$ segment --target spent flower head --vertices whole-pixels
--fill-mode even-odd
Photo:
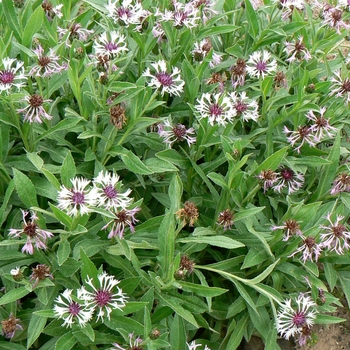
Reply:
[[[189,226],[194,226],[194,223],[198,220],[199,214],[197,206],[193,202],[189,201],[186,201],[183,208],[178,210],[176,213],[177,218],[181,220],[184,225],[189,224]]]
[[[2,335],[6,338],[8,339],[12,339],[14,337],[16,330],[20,329],[23,330],[23,327],[19,324],[20,320],[21,319],[17,318],[11,314],[10,314],[8,318],[6,319],[1,320]]]
[[[234,89],[235,89],[240,86],[244,86],[245,82],[245,78],[247,73],[247,65],[245,60],[241,58],[238,58],[235,65],[234,65],[230,68],[231,78],[231,83]]]
[[[286,41],[285,44],[285,49],[284,49],[288,56],[287,62],[293,62],[297,60],[301,60],[303,59],[306,61],[310,60],[312,57],[309,51],[306,47],[303,41],[303,37],[299,36],[297,40],[294,40],[290,42]]]
[[[32,255],[34,252],[34,248],[41,249],[45,250],[47,248],[46,244],[46,240],[54,236],[51,232],[39,228],[37,222],[38,218],[35,212],[32,212],[21,210],[23,219],[23,225],[22,229],[17,229],[11,228],[9,231],[9,236],[18,237],[22,235],[27,236],[27,240],[25,244],[22,248],[22,253],[27,253]],[[28,220],[27,218],[30,214],[30,218]]]
[[[81,293],[81,297],[84,301],[86,306],[90,309],[97,312],[97,319],[103,320],[105,316],[110,320],[110,315],[112,311],[116,309],[121,310],[126,304],[127,300],[127,296],[123,293],[122,289],[117,286],[120,282],[119,280],[116,280],[114,276],[110,275],[105,272],[98,275],[96,281],[93,281],[93,279],[88,277],[85,282],[87,286],[82,287],[80,291]]]
[[[333,185],[330,191],[331,196],[332,195],[337,194],[341,192],[350,192],[350,175],[346,173],[342,173],[337,176],[337,178],[333,181]]]
[[[298,173],[294,171],[288,167],[284,167],[279,170],[278,175],[278,181],[276,181],[276,183],[273,187],[273,189],[277,192],[282,193],[280,192],[284,189],[282,188],[288,188],[288,194],[290,194],[297,191],[303,186],[304,182],[304,176],[300,173]]]
[[[301,148],[304,144],[308,144],[311,147],[315,147],[319,140],[316,136],[317,135],[313,133],[314,129],[306,125],[298,126],[297,130],[289,130],[287,126],[284,126],[283,132],[287,135],[287,141],[293,146],[294,146],[298,143],[299,145],[293,149],[298,153],[300,153]]]
[[[152,63],[151,65],[155,73],[151,74],[151,69],[148,67],[142,75],[148,78],[150,78],[147,84],[151,87],[161,91],[161,95],[163,96],[165,92],[169,93],[171,95],[175,95],[179,96],[183,90],[185,82],[181,78],[180,72],[179,68],[175,67],[173,68],[171,73],[168,71],[166,62],[164,60],[160,60],[160,61]]]
[[[69,33],[69,35],[67,35],[66,44],[69,48],[70,47],[73,40],[78,40],[83,42],[87,41],[90,35],[94,33],[94,31],[93,30],[89,30],[83,27],[80,23],[76,23],[74,22],[67,28],[62,28],[58,26],[57,30],[59,34],[59,39],[62,39],[65,35]]]
[[[33,286],[34,288],[41,280],[45,280],[47,278],[53,279],[53,276],[51,272],[50,271],[50,267],[44,264],[39,264],[34,268],[32,268],[32,273],[30,276],[30,281],[34,281]]]
[[[18,109],[17,112],[20,113],[24,114],[24,119],[22,120],[29,122],[29,123],[33,123],[35,122],[40,124],[45,120],[51,120],[53,117],[47,113],[43,106],[44,101],[45,102],[51,102],[51,100],[47,99],[48,100],[44,100],[42,96],[38,94],[34,94],[30,96],[27,96],[23,99],[27,102],[27,106],[21,109]]]
[[[264,190],[264,193],[266,193],[268,189],[272,187],[278,180],[278,173],[270,169],[266,169],[268,170],[262,170],[257,177],[262,182]]]
[[[229,209],[225,209],[224,211],[220,212],[219,216],[217,221],[218,225],[223,226],[224,231],[231,229],[234,223],[234,215],[233,211]]]
[[[322,251],[322,245],[317,243],[316,238],[312,236],[308,236],[306,237],[302,236],[302,244],[296,251],[292,253],[289,257],[293,257],[295,255],[299,253],[302,253],[301,260],[302,260],[304,264],[306,261],[317,262],[320,255]]]
[[[283,241],[285,241],[289,240],[289,238],[295,235],[298,236],[302,236],[302,231],[300,230],[300,226],[298,222],[296,220],[292,219],[287,219],[283,224],[283,225],[278,226],[274,225],[271,227],[272,231],[278,230],[280,229],[284,231],[284,236]]]
[[[91,320],[93,313],[93,309],[86,304],[83,298],[83,289],[78,289],[75,296],[72,289],[67,289],[55,299],[54,309],[54,313],[57,318],[64,320],[63,326],[70,327],[74,324],[78,324],[81,328],[85,327],[87,323]]]
[[[53,19],[56,15],[59,19],[60,18],[63,16],[61,9],[63,6],[63,4],[60,4],[56,6],[53,6],[51,2],[47,0],[43,0],[41,6],[42,7],[45,13],[48,20],[53,20]]]
[[[326,119],[324,116],[326,109],[325,107],[321,107],[319,113],[321,115],[316,115],[314,111],[311,110],[306,113],[306,117],[307,117],[309,121],[313,122],[313,123],[310,127],[311,132],[314,133],[316,139],[320,141],[326,137],[330,138],[334,138],[334,134],[337,132],[337,128],[334,127],[329,124],[329,119]]]
[[[341,97],[345,98],[346,102],[350,102],[350,78],[343,78],[341,74],[341,71],[335,71],[333,76],[330,80],[333,84],[330,89],[330,96],[334,95],[337,97]]]

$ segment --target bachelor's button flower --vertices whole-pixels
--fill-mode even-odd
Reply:
[[[309,51],[303,42],[303,37],[299,35],[298,39],[291,42],[286,41],[285,44],[285,49],[284,49],[289,57],[287,60],[289,62],[294,62],[295,60],[299,60],[303,59],[307,61],[311,59],[312,57]]]
[[[319,112],[319,116],[316,115],[314,111],[311,110],[306,113],[306,117],[314,123],[310,126],[310,130],[315,134],[315,138],[319,140],[320,141],[325,137],[323,136],[328,136],[328,138],[333,138],[334,134],[337,130],[338,129],[334,127],[329,124],[329,119],[326,119],[324,116],[326,109],[324,106],[323,108],[321,108]]]
[[[341,34],[341,29],[349,29],[350,27],[347,23],[346,24],[342,18],[343,12],[343,11],[336,7],[329,7],[327,11],[323,11],[324,18],[323,25],[327,25],[332,28],[336,30],[338,34]]]
[[[43,97],[37,94],[33,94],[35,95],[27,96],[23,99],[27,102],[27,106],[21,109],[18,109],[17,112],[20,113],[24,114],[24,121],[28,121],[30,123],[36,122],[37,123],[42,123],[44,119],[45,120],[51,120],[53,117],[46,112],[43,106],[44,101],[45,102],[51,102],[51,100],[44,100]]]
[[[26,78],[24,73],[23,62],[19,61],[15,59],[7,58],[2,58],[2,67],[0,70],[0,92],[4,91],[8,92],[14,85],[18,89],[24,86],[23,80]]]
[[[191,343],[186,343],[188,348],[188,350],[197,350],[197,348],[202,346],[202,344],[196,344],[196,341],[192,341]],[[205,344],[204,350],[210,350],[210,348],[206,345]]]
[[[283,167],[279,172],[278,176],[278,180],[276,184],[272,188],[277,192],[281,192],[283,188],[288,188],[288,194],[290,194],[298,190],[303,186],[304,182],[304,177],[302,174],[294,172],[293,170],[287,167]]]
[[[284,236],[283,241],[286,241],[291,237],[295,235],[298,236],[302,236],[302,232],[300,229],[299,223],[296,220],[292,219],[288,219],[282,224],[284,225],[276,226],[275,225],[271,227],[272,231],[274,231],[280,229],[284,231]]]
[[[94,43],[94,48],[97,56],[106,56],[110,59],[120,55],[121,54],[128,51],[128,49],[126,46],[126,40],[125,36],[116,31],[109,32],[104,32],[96,39]]]
[[[232,120],[236,115],[236,111],[233,107],[232,101],[230,97],[224,94],[217,94],[203,93],[200,99],[197,99],[198,104],[195,106],[195,110],[197,113],[199,119],[208,118],[210,124],[213,125],[217,124],[225,126],[228,122],[232,122]]]
[[[232,101],[232,106],[236,113],[235,113],[237,117],[241,117],[243,121],[247,121],[251,120],[256,121],[259,117],[258,108],[258,104],[255,100],[251,99],[247,96],[245,91],[244,91],[240,93],[238,93],[234,92],[229,95]]]
[[[126,305],[127,299],[126,295],[123,293],[122,289],[117,286],[120,282],[113,277],[115,276],[109,275],[105,272],[97,276],[98,281],[94,282],[93,279],[88,277],[86,281],[87,287],[81,287],[81,299],[84,300],[87,307],[97,312],[97,318],[103,320],[104,316],[110,319],[110,315],[113,310],[116,309],[120,310]]]
[[[143,341],[140,337],[136,337],[135,338],[134,333],[130,333],[129,336],[129,346],[126,348],[124,348],[117,343],[113,343],[114,348],[110,349],[113,350],[141,350],[143,349],[141,345],[141,344]]]
[[[61,9],[63,6],[63,4],[60,4],[54,7],[50,1],[46,0],[44,0],[41,5],[46,15],[46,17],[50,20],[54,20],[52,19],[56,16],[60,19],[63,15],[61,11]]]
[[[241,58],[238,58],[235,65],[234,65],[230,68],[231,78],[231,82],[234,89],[235,89],[239,86],[243,86],[245,83],[245,79],[247,71],[247,65],[245,60]]]
[[[23,229],[15,229],[11,228],[9,231],[9,236],[19,237],[22,235],[27,235],[27,241],[22,248],[23,253],[34,254],[34,248],[39,249],[47,249],[46,243],[47,239],[51,238],[53,235],[52,233],[45,230],[39,228],[36,222],[38,218],[34,212],[32,212],[29,220],[25,219],[29,215],[29,211],[21,210],[23,218]]]
[[[286,339],[289,340],[290,336],[298,337],[302,336],[304,332],[305,327],[309,329],[313,326],[316,316],[317,312],[316,308],[316,304],[312,301],[310,297],[301,294],[295,299],[296,305],[292,305],[292,299],[285,300],[279,311],[277,315],[276,325],[278,333]],[[304,339],[299,339],[299,342],[304,342]]]
[[[315,237],[310,236],[306,237],[302,236],[303,242],[302,240],[303,244],[295,251],[288,257],[292,257],[297,254],[301,252],[302,252],[302,255],[301,260],[305,263],[306,261],[317,262],[318,258],[322,251],[322,247],[321,245],[316,243],[316,241]]]
[[[291,17],[292,14],[294,9],[296,9],[300,11],[304,9],[305,5],[305,1],[303,0],[277,0],[274,2],[278,4],[278,5],[282,10],[282,15],[281,17],[284,21]]]
[[[342,97],[346,99],[346,102],[350,102],[350,78],[342,78],[341,73],[340,71],[336,71],[335,73],[334,71],[334,76],[330,80],[333,84],[330,89],[330,96],[334,95],[337,97]]]
[[[350,232],[348,228],[344,225],[340,223],[344,218],[344,217],[338,214],[335,223],[331,219],[331,213],[328,213],[326,217],[329,223],[329,226],[321,225],[319,227],[325,231],[321,235],[321,246],[335,252],[340,255],[344,254],[344,250],[348,250],[350,247],[349,241],[350,239]]]
[[[70,43],[75,39],[84,42],[88,40],[88,37],[95,31],[83,28],[81,24],[77,23],[72,23],[69,27],[65,29],[58,26],[57,30],[59,34],[59,39],[62,39],[68,32],[69,34],[67,37],[66,44],[69,48],[71,46]]]
[[[112,18],[114,22],[119,24],[119,25],[127,27],[131,24],[141,25],[142,20],[145,16],[145,11],[142,7],[141,3],[136,0],[134,5],[132,0],[117,0],[115,1],[109,0],[108,4],[105,5],[108,12],[108,16]]]
[[[1,320],[1,324],[2,332],[3,336],[8,339],[12,339],[14,336],[17,329],[19,329],[23,330],[23,327],[18,323],[20,320],[12,315],[11,313],[9,317],[9,318]]]
[[[350,192],[350,175],[345,173],[342,173],[337,176],[337,178],[333,181],[333,185],[330,191],[331,196],[332,195],[337,194],[341,192]]]
[[[179,68],[175,67],[173,68],[172,73],[168,73],[166,63],[163,59],[159,61],[151,64],[156,73],[152,74],[151,73],[149,66],[143,74],[146,77],[151,79],[147,82],[149,86],[156,89],[160,89],[162,97],[166,91],[168,93],[171,95],[175,95],[179,96],[183,89],[185,82],[181,79],[180,72]]]
[[[124,236],[124,232],[127,226],[133,234],[135,230],[134,226],[138,220],[135,217],[136,213],[141,210],[140,208],[136,207],[132,209],[123,209],[118,212],[114,214],[116,218],[112,220],[107,223],[102,229],[106,229],[109,227],[111,227],[108,237],[109,239],[118,236],[121,240]]]
[[[93,313],[93,309],[88,306],[85,302],[85,299],[82,298],[83,289],[77,289],[77,296],[72,295],[73,290],[67,289],[55,299],[54,312],[55,316],[60,319],[64,320],[63,326],[72,327],[73,324],[78,324],[81,328],[85,327],[92,317]]]
[[[33,50],[37,57],[37,64],[33,66],[28,75],[35,76],[40,76],[44,77],[51,76],[57,73],[61,73],[62,71],[67,69],[67,64],[60,65],[58,62],[59,58],[55,53],[53,49],[50,49],[48,55],[44,55],[44,50],[40,44]]]
[[[306,143],[311,147],[315,147],[318,142],[320,141],[313,132],[313,129],[312,129],[306,125],[302,126],[299,126],[297,130],[289,130],[288,127],[284,126],[283,132],[287,135],[287,141],[293,146],[297,143],[301,142],[300,143],[294,150],[298,153],[300,153],[300,150],[302,146]]]
[[[200,16],[201,17],[204,24],[206,24],[207,20],[211,18],[213,17],[211,16],[220,13],[213,8],[216,6],[216,1],[206,0],[193,0],[191,2],[195,8],[198,8]]]
[[[265,76],[273,74],[277,69],[277,63],[275,59],[271,59],[271,55],[268,51],[264,50],[262,51],[257,51],[252,54],[248,59],[246,69],[249,75],[253,77],[262,78],[262,80]]]
[[[96,200],[95,193],[86,187],[89,185],[90,181],[86,179],[76,177],[71,180],[73,187],[68,189],[63,184],[58,194],[58,208],[67,212],[68,215],[72,216],[76,216],[79,214],[83,215],[88,213],[90,211],[90,207],[94,205]]]
[[[50,267],[44,264],[39,264],[34,268],[32,268],[32,273],[30,276],[30,281],[33,281],[33,289],[41,280],[45,280],[47,278],[53,279],[53,275],[50,272]]]
[[[158,135],[163,138],[165,143],[170,147],[171,147],[173,143],[178,142],[186,141],[188,144],[188,146],[196,142],[196,137],[194,136],[195,132],[193,127],[187,129],[184,125],[180,124],[172,125],[169,119],[166,119],[162,124],[158,124]]]
[[[278,181],[278,174],[272,170],[270,169],[266,169],[268,170],[262,170],[258,176],[256,177],[263,182],[264,193],[266,193],[268,189],[272,187],[274,184],[274,183]]]
[[[218,225],[223,226],[224,231],[231,229],[234,223],[233,217],[234,219],[234,212],[229,209],[227,209],[219,213],[218,219],[217,221]]]

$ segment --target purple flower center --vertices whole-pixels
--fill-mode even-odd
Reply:
[[[173,129],[174,135],[177,137],[178,141],[182,141],[186,135],[187,133],[186,127],[185,126],[181,124],[177,124]]]
[[[296,312],[292,320],[295,325],[299,327],[305,324],[306,320],[305,315],[303,312]]]
[[[23,230],[26,235],[33,238],[34,237],[36,237],[37,233],[37,226],[34,222],[30,221],[29,220],[26,226],[25,226]]]
[[[81,309],[80,305],[76,302],[74,300],[71,304],[70,302],[69,309],[69,313],[73,315],[74,316],[78,315]]]
[[[1,71],[0,74],[0,82],[4,84],[9,84],[13,83],[15,75],[10,71]]]
[[[209,105],[209,110],[210,114],[216,117],[220,116],[221,114],[222,116],[223,111],[218,104],[214,104],[210,106]]]
[[[95,299],[95,300],[97,304],[99,307],[103,307],[103,306],[107,305],[112,298],[112,297],[111,293],[105,290],[100,289],[96,292]]]
[[[110,42],[106,44],[105,47],[106,50],[109,51],[117,50],[118,49],[118,45],[112,42]]]
[[[115,188],[111,185],[109,185],[103,189],[104,192],[107,197],[111,199],[117,197],[118,193]]]
[[[73,203],[76,204],[83,204],[85,201],[85,197],[83,192],[77,192],[73,191],[72,200]]]
[[[282,178],[287,181],[292,181],[294,176],[294,172],[291,169],[285,168],[283,169],[282,169],[280,173],[281,173]]]
[[[256,69],[261,72],[265,72],[267,67],[266,63],[263,61],[259,61],[256,65]]]
[[[184,23],[182,22],[188,18],[188,17],[187,13],[183,11],[178,11],[174,13],[174,17],[180,24]]]
[[[161,72],[156,74],[156,77],[161,84],[165,86],[171,86],[173,84],[173,80],[171,76],[167,73],[165,72]]]
[[[131,16],[131,11],[129,9],[122,7],[118,8],[117,11],[118,17],[125,17],[130,18]]]
[[[241,101],[239,101],[235,106],[235,108],[237,112],[237,114],[241,114],[247,110],[248,109],[248,105],[244,103]]]

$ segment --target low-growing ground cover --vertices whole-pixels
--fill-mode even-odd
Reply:
[[[0,349],[145,349],[234,350],[253,339],[261,338],[266,349],[281,349],[279,339],[294,340],[300,346],[314,343],[319,329],[345,321],[336,310],[350,300],[349,217],[350,213],[349,124],[350,85],[348,47],[350,20],[348,1],[324,3],[290,0],[272,1],[198,0],[186,1],[86,0],[44,1],[2,0],[0,7],[0,168],[1,280],[0,315],[2,334]]]

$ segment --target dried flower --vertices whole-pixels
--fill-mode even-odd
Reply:
[[[235,89],[239,86],[244,86],[245,82],[245,79],[247,71],[247,65],[245,60],[241,58],[238,58],[235,65],[230,68],[231,76],[231,82],[234,89]]]
[[[303,240],[303,244],[294,252],[288,257],[292,257],[297,254],[301,252],[302,252],[302,256],[301,258],[304,263],[309,260],[309,261],[313,261],[317,262],[318,258],[320,255],[322,251],[322,247],[321,245],[316,243],[316,241],[315,237],[310,236],[306,237],[302,236]]]
[[[283,241],[285,241],[289,240],[289,238],[295,235],[298,236],[302,236],[302,232],[300,229],[299,223],[296,220],[292,219],[288,219],[280,226],[273,226],[270,228],[274,231],[280,229],[282,229],[284,232],[284,236]]]
[[[249,75],[253,76],[251,77],[264,78],[268,75],[272,75],[276,71],[277,67],[277,63],[275,59],[271,59],[271,55],[268,51],[264,50],[262,51],[257,51],[252,54],[247,61],[247,65],[246,69]]]
[[[266,170],[262,170],[258,176],[256,177],[261,180],[262,180],[263,184],[264,192],[265,194],[267,190],[273,186],[276,181],[277,183],[278,178],[278,174],[272,170],[270,169]]]
[[[328,213],[326,217],[329,223],[329,226],[320,225],[320,228],[326,232],[321,234],[321,247],[328,248],[331,252],[334,251],[340,255],[344,254],[344,250],[348,250],[350,247],[349,241],[350,239],[350,232],[348,228],[344,225],[339,223],[345,218],[343,216],[337,215],[336,221],[333,223],[331,219],[331,213]]]
[[[64,320],[63,326],[72,327],[72,325],[78,323],[81,328],[85,327],[92,317],[93,313],[93,309],[85,304],[85,299],[83,299],[83,293],[86,290],[80,289],[77,290],[77,295],[72,295],[73,290],[67,289],[58,296],[55,300],[54,310],[55,316],[59,318]]]
[[[32,273],[30,277],[30,281],[34,281],[33,287],[34,287],[38,284],[40,280],[44,280],[47,278],[53,279],[53,275],[50,272],[50,267],[44,264],[39,264],[34,268],[32,268]]]
[[[89,185],[90,181],[86,179],[76,177],[70,180],[73,186],[72,188],[68,189],[63,185],[61,185],[61,189],[58,194],[58,208],[66,211],[68,215],[73,216],[82,215],[86,214],[90,211],[90,207],[94,205],[96,201],[95,195],[87,186]]]
[[[223,226],[224,231],[231,229],[234,223],[233,219],[234,217],[234,212],[229,209],[227,209],[219,213],[217,224]]]
[[[121,282],[117,280],[112,275],[108,275],[105,271],[97,276],[98,282],[93,281],[93,279],[88,277],[86,281],[87,289],[84,287],[81,288],[81,298],[84,300],[87,307],[97,312],[97,318],[102,320],[105,316],[110,320],[110,315],[113,310],[117,309],[121,310],[126,304],[127,296],[123,293],[121,288],[116,286]]]
[[[178,142],[187,141],[188,146],[196,142],[196,137],[191,135],[195,134],[194,128],[187,129],[184,125],[180,124],[172,125],[169,119],[166,119],[163,124],[158,124],[158,135],[163,138],[165,143],[171,148],[173,143]]]
[[[19,61],[15,59],[7,58],[3,58],[2,63],[3,69],[0,70],[0,92],[4,91],[8,92],[14,85],[18,90],[25,85],[22,80],[26,79],[25,78],[24,70],[23,66],[23,62]],[[13,67],[14,62],[15,66]]]
[[[34,252],[34,248],[39,249],[47,249],[46,243],[47,239],[53,237],[52,233],[45,230],[39,228],[36,222],[38,218],[35,213],[36,212],[31,212],[30,218],[27,222],[26,218],[28,214],[29,216],[29,211],[21,210],[23,218],[23,229],[15,229],[11,228],[9,231],[9,236],[20,237],[22,234],[27,236],[27,241],[23,247],[21,251],[24,253],[33,254]]]
[[[184,225],[189,224],[190,227],[194,226],[194,223],[198,220],[199,214],[198,209],[194,203],[190,201],[186,201],[184,204],[184,208],[180,209],[176,213],[177,218],[182,220],[183,224]]]
[[[23,330],[23,327],[18,323],[20,320],[12,315],[10,313],[9,318],[1,320],[2,333],[4,337],[8,339],[12,339],[14,336],[17,329],[19,329]]]
[[[116,105],[115,105],[110,108],[110,117],[111,123],[115,125],[116,129],[121,130],[126,123],[127,123],[127,119],[125,115],[125,108],[120,104]]]
[[[298,59],[300,60],[303,59],[307,61],[311,59],[312,57],[310,53],[303,42],[303,37],[299,35],[298,40],[297,40],[293,42],[285,42],[285,49],[284,49],[289,57],[287,60],[289,62],[293,62]]]
[[[218,14],[218,11],[214,10],[214,8],[216,5],[216,1],[206,0],[193,0],[191,1],[194,7],[198,9],[202,18],[203,25],[204,23],[205,25],[208,19],[212,18],[213,15]]]
[[[128,226],[131,232],[134,234],[135,230],[134,226],[138,220],[135,217],[136,213],[141,210],[140,208],[136,207],[132,209],[123,209],[120,211],[114,214],[116,218],[112,220],[107,223],[102,229],[107,229],[111,225],[111,229],[108,235],[109,240],[110,238],[118,236],[121,240],[124,236],[124,232],[127,226]]]
[[[324,138],[325,134],[329,137],[327,138],[333,138],[334,134],[337,130],[337,128],[333,127],[329,124],[329,119],[324,118],[324,115],[326,111],[326,110],[325,106],[319,110],[320,115],[318,116],[315,115],[314,111],[310,110],[311,111],[307,112],[306,116],[309,120],[313,122],[313,123],[310,127],[311,132],[313,132],[315,136],[315,140],[316,139],[320,141]]]
[[[312,129],[306,125],[302,126],[299,126],[297,130],[289,130],[288,127],[284,126],[283,132],[287,135],[287,140],[293,147],[296,143],[300,142],[300,145],[293,149],[299,153],[302,146],[306,143],[311,147],[315,147],[319,140],[313,132],[313,129]]]
[[[37,57],[37,64],[32,67],[29,73],[29,75],[33,76],[37,76],[48,77],[67,69],[67,64],[65,63],[61,65],[58,62],[60,58],[55,53],[53,49],[50,49],[48,55],[44,55],[44,50],[40,44],[39,44],[35,50],[33,50]]]
[[[33,94],[35,95],[27,96],[23,99],[29,104],[24,108],[20,109],[17,110],[18,113],[23,113],[24,115],[24,121],[28,121],[30,123],[36,122],[41,124],[44,120],[51,120],[53,117],[47,113],[43,107],[43,103],[46,102],[51,102],[51,100],[44,100],[43,97],[37,94]]]
[[[286,88],[288,87],[287,82],[286,74],[282,71],[277,71],[276,74],[274,78],[274,84],[276,89],[283,87]]]
[[[340,173],[334,181],[331,189],[330,192],[331,195],[337,194],[341,192],[350,192],[350,175],[349,175],[345,173]]]
[[[293,170],[287,167],[283,167],[279,172],[278,177],[278,179],[277,183],[273,187],[274,190],[280,193],[281,192],[283,188],[288,187],[288,194],[290,194],[300,189],[303,185],[304,181],[304,177],[302,174],[294,172]]]
[[[315,309],[316,305],[311,299],[310,297],[301,294],[295,299],[296,307],[292,306],[292,300],[290,299],[286,300],[281,307],[279,312],[277,316],[276,324],[278,333],[286,339],[288,340],[291,336],[298,336],[303,335],[304,327],[310,328],[313,326],[315,318],[316,318],[317,310]]]
[[[324,10],[323,13],[324,18],[323,25],[327,25],[332,28],[336,30],[338,34],[341,34],[341,29],[349,29],[350,27],[349,25],[342,20],[343,11],[336,7],[328,7],[327,10]]]

